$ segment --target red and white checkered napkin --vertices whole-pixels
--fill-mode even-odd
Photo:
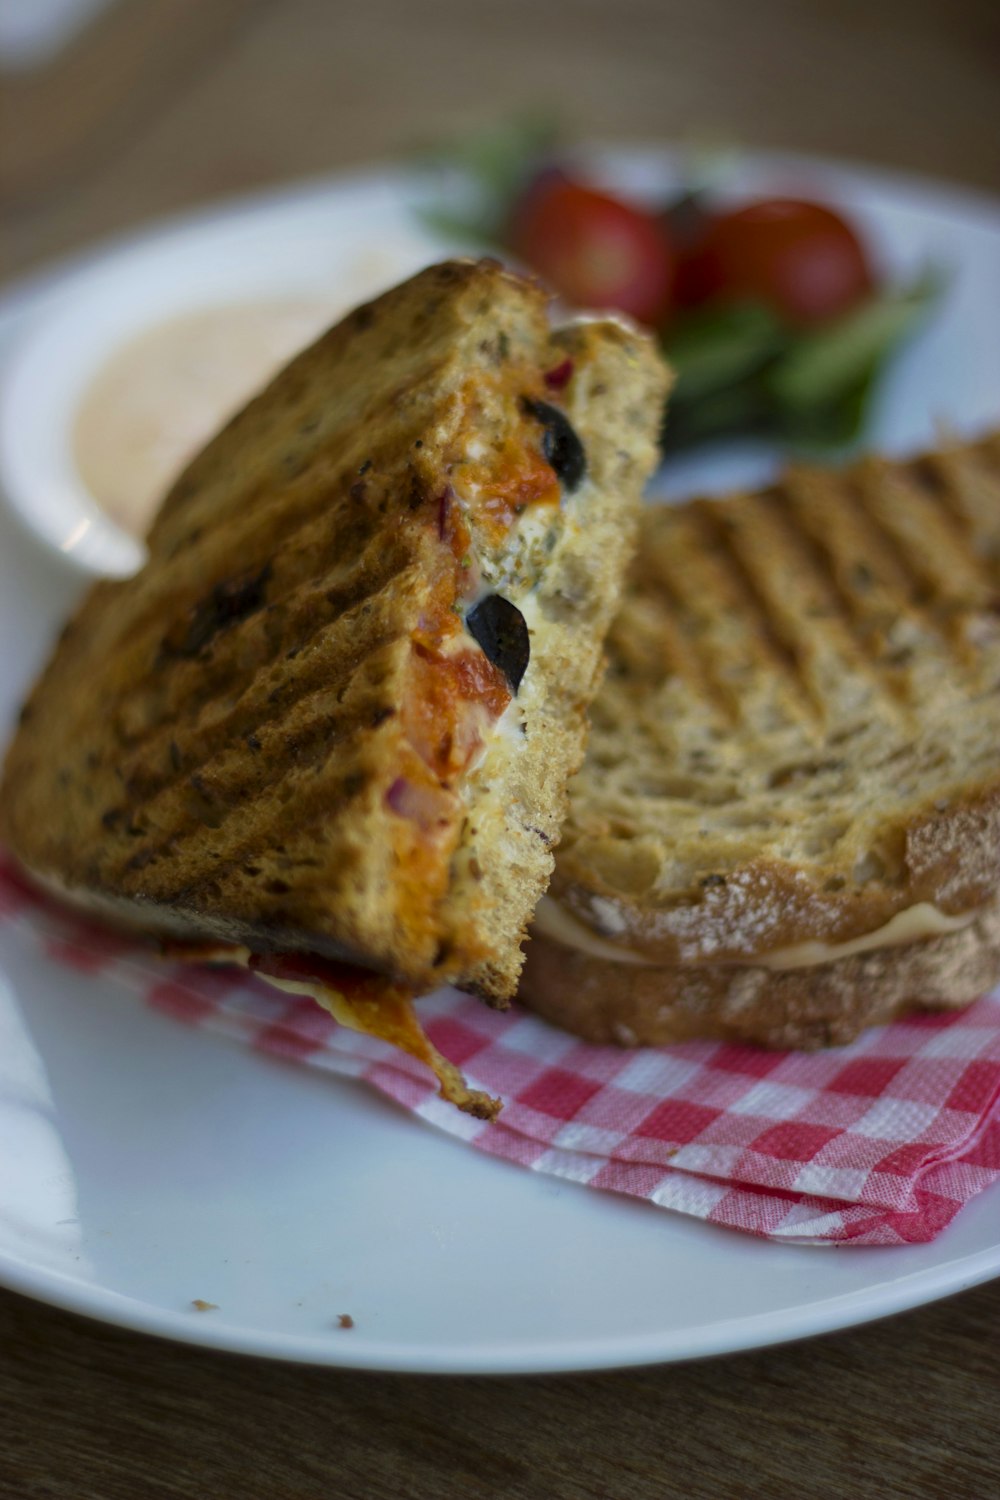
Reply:
[[[146,949],[42,900],[0,859],[0,925],[21,930],[50,960],[130,986],[155,1008],[187,1022],[223,1032],[265,1052],[366,1080],[424,1119],[486,1152],[556,1176],[632,1195],[722,1225],[787,1242],[889,1245],[927,1241],[937,1235],[973,1195],[1000,1179],[1000,991],[953,1015],[926,1015],[868,1032],[850,1047],[819,1053],[770,1053],[747,1047],[702,1042],[634,1051],[588,1046],[517,1009],[502,1014],[449,990],[418,1003],[427,1034],[442,1053],[463,1068],[470,1084],[502,1096],[506,1104],[497,1124],[474,1120],[437,1098],[435,1081],[423,1065],[383,1043],[340,1027],[312,1001],[279,992],[241,971],[165,964]]]

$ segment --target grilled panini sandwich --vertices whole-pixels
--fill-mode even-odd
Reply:
[[[523,986],[523,997],[543,1015],[591,1040],[654,1044],[697,1037],[725,1038],[783,1048],[839,1043],[912,1007],[960,1007],[1000,980],[1000,436],[900,463],[870,460],[842,473],[795,468],[772,490],[647,511],[625,603],[610,634],[608,675],[596,701],[586,763],[575,781],[553,883],[539,910]]]
[[[631,550],[641,488],[652,467],[667,374],[649,339],[616,321],[583,321],[552,331],[542,289],[488,261],[439,264],[350,315],[295,360],[196,457],[168,494],[148,537],[149,562],[132,580],[97,584],[71,621],[24,708],[0,789],[0,830],[11,850],[38,882],[78,904],[170,939],[177,954],[245,962],[284,985],[314,992],[341,1020],[390,1039],[432,1061],[449,1095],[473,1110],[490,1110],[428,1047],[408,1008],[407,995],[450,981],[503,1005],[516,987],[524,928],[550,874],[570,773],[581,761],[586,708],[596,688],[603,642]]]

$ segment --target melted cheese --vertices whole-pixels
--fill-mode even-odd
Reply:
[[[762,954],[728,958],[722,962],[779,971],[813,967],[864,952],[914,943],[961,930],[977,919],[978,910],[950,917],[930,903],[923,902],[906,909],[872,932],[838,943],[808,941]],[[652,968],[669,966],[649,956],[605,940],[569,913],[552,898],[543,896],[534,919],[535,930],[550,939],[593,957],[619,963]]]
[[[767,968],[782,970],[808,967],[880,948],[902,946],[955,932],[969,926],[979,914],[975,911],[954,916],[948,916],[930,903],[923,902],[899,912],[884,925],[870,933],[839,943],[829,944],[819,941],[809,941],[777,950],[754,961]]]
[[[532,924],[533,931],[588,956],[622,964],[646,967],[658,967],[656,961],[631,949],[607,941],[586,926],[549,896],[543,896],[538,904]]]
[[[468,1086],[459,1069],[440,1054],[425,1034],[414,1011],[411,992],[374,973],[366,980],[367,996],[348,996],[328,982],[317,979],[278,977],[255,968],[256,977],[282,992],[309,997],[330,1013],[340,1025],[387,1042],[423,1062],[437,1076],[440,1096],[463,1111],[485,1120],[494,1120],[502,1108],[501,1101]],[[206,944],[195,945],[171,944],[165,946],[168,957],[251,968],[253,955],[248,947]]]

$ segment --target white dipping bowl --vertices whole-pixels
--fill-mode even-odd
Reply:
[[[192,313],[229,304],[304,298],[334,299],[346,311],[443,255],[442,243],[422,231],[395,174],[340,179],[336,193],[325,187],[280,192],[143,234],[56,277],[0,378],[0,486],[17,517],[42,543],[88,575],[122,577],[136,572],[146,558],[144,544],[103,512],[79,473],[74,454],[74,429],[81,400],[96,375],[117,351],[148,329]]]

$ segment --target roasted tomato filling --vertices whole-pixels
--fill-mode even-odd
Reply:
[[[515,602],[505,597],[503,567],[525,543],[516,533],[523,512],[541,507],[555,523],[565,494],[572,493],[586,467],[582,458],[571,473],[563,460],[584,452],[564,413],[553,405],[541,371],[533,380],[509,367],[493,381],[480,379],[463,389],[453,448],[429,461],[436,488],[429,503],[417,508],[412,524],[424,528],[424,565],[428,573],[422,616],[410,637],[392,780],[384,786],[384,805],[391,814],[393,916],[400,938],[427,956],[428,967],[440,967],[461,948],[461,967],[470,969],[484,957],[473,925],[466,923],[460,938],[451,930],[447,899],[469,807],[462,793],[520,685],[530,657],[530,631]]]
[[[492,723],[504,712],[512,696],[502,672],[489,661],[479,646],[452,645],[457,635],[434,638],[422,633],[414,635],[411,665],[412,689],[407,698],[405,725],[410,744],[442,783],[450,784],[465,771],[484,742],[484,735]]]

